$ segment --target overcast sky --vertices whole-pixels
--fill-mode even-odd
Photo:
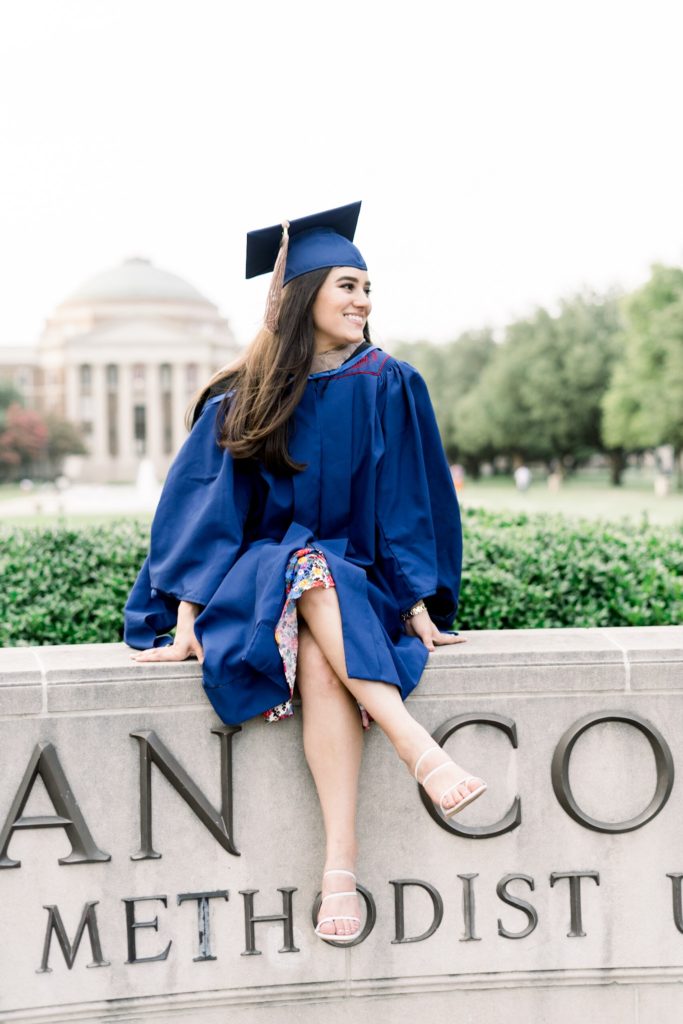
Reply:
[[[262,315],[267,279],[243,280],[245,231],[362,198],[363,204],[356,240],[371,270],[375,305],[372,321],[376,339],[447,339],[472,326],[499,325],[583,287],[633,286],[645,279],[651,261],[683,263],[682,4],[677,0],[390,0],[278,0],[0,0],[0,344],[34,343],[50,311],[89,276],[139,254],[195,284],[229,318],[240,342],[249,341]]]

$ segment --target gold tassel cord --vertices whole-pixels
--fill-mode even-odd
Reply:
[[[289,234],[289,221],[282,221],[283,233],[267,297],[264,324],[271,333],[276,333],[278,328],[282,289],[284,285],[284,277],[288,250]]]

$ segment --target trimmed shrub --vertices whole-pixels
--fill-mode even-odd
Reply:
[[[683,527],[661,527],[569,519],[559,516],[493,513],[472,509],[463,517],[465,555],[458,624],[461,629],[634,626],[674,624],[683,622]]]
[[[133,521],[122,521],[100,526],[3,529],[0,533],[0,646],[89,643],[119,641],[122,637],[122,610],[128,593],[146,554],[150,524]]]
[[[574,627],[674,624],[683,621],[683,529],[569,520],[561,517],[496,513],[470,509],[464,516],[465,558],[458,626],[463,629]],[[0,530],[0,646],[9,646],[120,641],[122,634],[122,608],[147,551],[149,524],[127,520],[110,524],[77,528],[16,528]]]

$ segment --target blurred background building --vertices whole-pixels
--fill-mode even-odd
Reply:
[[[91,278],[62,302],[50,316],[35,347],[0,348],[0,378],[14,385],[27,407],[43,414],[54,414],[78,426],[88,454],[69,458],[67,472],[83,481],[118,482],[135,480],[142,460],[150,459],[156,476],[162,480],[185,435],[184,415],[192,395],[215,371],[233,359],[239,350],[230,327],[215,305],[185,280],[153,265],[149,260],[137,257]]]

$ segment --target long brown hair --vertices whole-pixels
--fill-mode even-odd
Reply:
[[[330,268],[321,268],[295,278],[283,289],[278,331],[273,333],[263,327],[243,354],[234,362],[216,373],[194,399],[187,413],[188,426],[194,423],[210,395],[231,391],[230,401],[224,400],[221,407],[219,443],[237,459],[260,459],[270,471],[284,474],[297,472],[307,468],[290,457],[288,446],[290,421],[305,389],[315,350],[315,337],[312,310],[317,294],[330,272]],[[364,328],[364,340],[371,340],[367,323]]]

